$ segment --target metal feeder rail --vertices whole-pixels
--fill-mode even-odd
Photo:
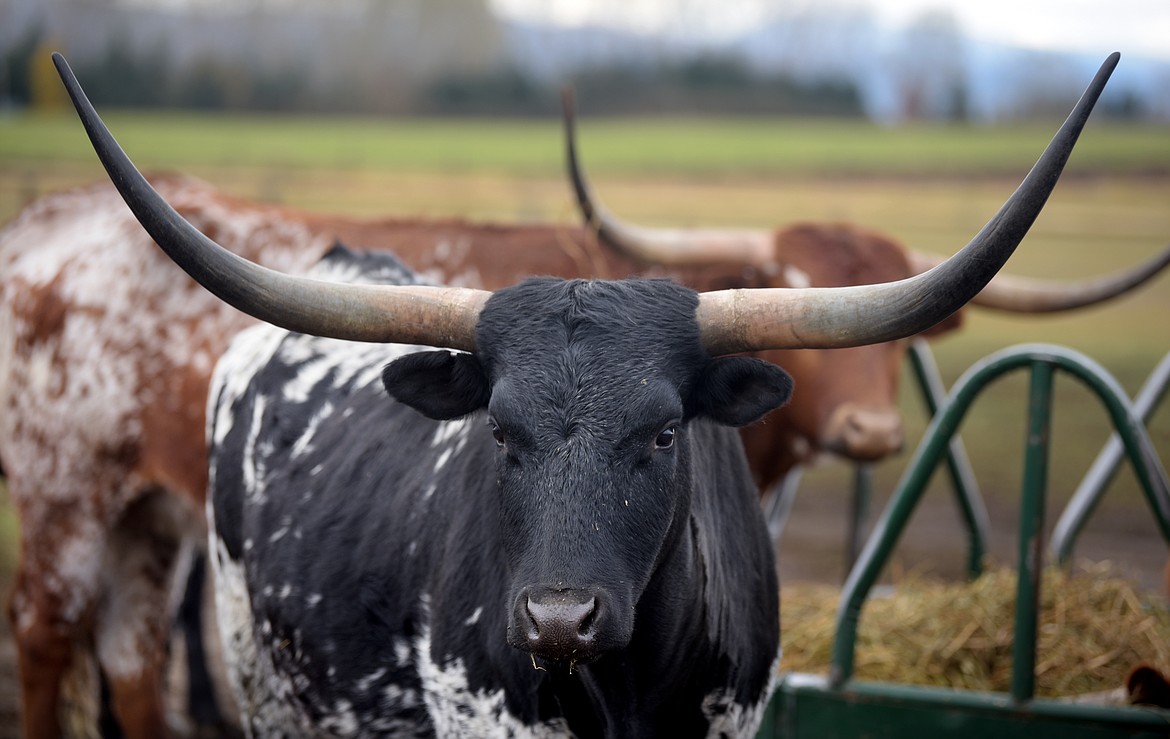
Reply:
[[[1065,372],[1083,383],[1102,401],[1124,453],[1132,465],[1160,534],[1170,545],[1170,483],[1138,412],[1116,380],[1101,365],[1079,353],[1057,345],[1027,344],[996,352],[972,366],[958,381],[936,413],[897,488],[845,583],[837,616],[829,676],[786,673],[766,713],[759,737],[794,739],[846,737],[889,738],[939,736],[1008,739],[1077,739],[1170,736],[1170,711],[1136,706],[1098,706],[1034,697],[1038,611],[1053,381],[1056,372]],[[939,461],[952,450],[951,439],[973,401],[989,383],[1010,372],[1028,369],[1031,375],[1020,516],[1018,580],[1010,689],[1008,693],[973,691],[860,681],[853,678],[857,624],[865,600],[884,567]]]

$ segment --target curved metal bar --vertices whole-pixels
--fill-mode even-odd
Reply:
[[[960,437],[956,436],[949,441],[946,457],[946,465],[959,506],[960,512],[969,536],[968,575],[972,580],[981,575],[990,525],[988,512],[977,483],[964,445]],[[929,417],[936,415],[941,404],[945,401],[946,393],[937,365],[927,342],[922,339],[916,339],[911,342],[909,351],[910,365],[918,382]]]
[[[1101,365],[1082,354],[1063,347],[1039,344],[1029,344],[1009,348],[988,356],[968,369],[955,385],[940,411],[934,418],[844,587],[837,617],[830,672],[830,684],[839,688],[853,673],[856,632],[861,608],[926,487],[926,483],[971,404],[981,391],[994,380],[1012,371],[1039,363],[1044,363],[1072,375],[1086,385],[1101,399],[1131,461],[1163,537],[1170,543],[1170,481],[1137,414],[1120,385]]]
[[[1115,432],[1110,437],[1071,498],[1054,527],[1049,553],[1058,564],[1067,565],[1071,559],[1076,540],[1100,501],[1106,488],[1112,480],[1120,464],[1124,452],[1120,437]],[[1170,352],[1167,352],[1156,366],[1134,400],[1134,408],[1143,423],[1147,423],[1170,389]]]

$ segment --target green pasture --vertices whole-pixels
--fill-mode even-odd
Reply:
[[[798,221],[847,221],[879,229],[917,250],[948,254],[965,244],[1016,187],[1058,123],[991,128],[964,126],[877,127],[857,122],[750,119],[715,120],[590,119],[581,120],[582,156],[598,194],[612,211],[646,224],[772,227]],[[397,121],[115,112],[106,117],[113,131],[140,167],[189,171],[234,194],[313,210],[365,216],[386,215],[458,216],[489,220],[577,222],[562,168],[562,139],[558,121]],[[1017,274],[1075,280],[1121,268],[1148,257],[1170,243],[1170,127],[1092,122],[1047,207],[1007,268]],[[1036,341],[1065,344],[1097,358],[1133,394],[1170,345],[1170,277],[1163,275],[1135,294],[1096,309],[1054,317],[1019,318],[970,309],[964,329],[934,343],[935,352],[948,385],[974,360],[1011,344]],[[75,117],[0,117],[0,221],[13,216],[32,196],[104,177]],[[1011,510],[1019,480],[1026,381],[1010,379],[994,387],[961,430],[985,494],[997,505]],[[1105,414],[1083,388],[1058,380],[1050,503],[1054,517],[1106,439]],[[902,395],[908,426],[908,451],[878,470],[879,498],[889,492],[925,424],[916,394],[905,384]],[[1142,499],[1132,476],[1124,469],[1110,492],[1108,505],[1140,511]],[[806,476],[807,489],[841,495],[849,476],[838,467]],[[1150,429],[1163,460],[1170,460],[1169,407],[1156,415]],[[1153,536],[1140,520],[1124,536]],[[1165,559],[1164,547],[1150,556]]]
[[[877,126],[861,121],[756,118],[724,119],[589,119],[581,119],[581,134],[591,167],[600,174],[659,175],[672,177],[854,175],[1016,175],[1055,131],[1058,121],[991,127],[961,125]],[[106,114],[106,121],[142,167],[258,166],[307,169],[486,172],[532,175],[559,174],[562,165],[560,120],[307,118],[263,115],[215,115],[113,112]],[[1126,173],[1170,173],[1170,146],[1164,126],[1092,122],[1076,156],[1080,164],[1097,172]],[[0,162],[26,164],[91,161],[92,155],[74,116],[70,114],[12,115],[0,119]]]

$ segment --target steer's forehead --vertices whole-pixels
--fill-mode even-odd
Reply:
[[[692,291],[665,280],[598,281],[541,279],[530,280],[495,294],[481,315],[477,336],[479,353],[493,386],[493,402],[516,403],[539,415],[556,416],[564,422],[594,421],[611,423],[643,409],[643,404],[662,403],[665,396],[679,397],[706,361],[694,315],[698,296]]]
[[[603,372],[608,370],[633,371],[670,361],[691,362],[703,358],[695,312],[698,302],[697,293],[667,280],[562,280],[550,278],[534,278],[495,293],[482,313],[477,331],[477,344],[488,369],[570,361],[579,364],[582,371]]]

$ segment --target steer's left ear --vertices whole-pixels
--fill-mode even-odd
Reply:
[[[478,360],[474,355],[440,350],[409,354],[388,364],[383,371],[383,383],[390,396],[434,420],[448,420],[463,417],[485,406],[491,396],[486,377]]]
[[[739,427],[755,422],[771,411],[787,402],[793,390],[793,380],[787,372],[776,365],[751,357],[720,357],[709,362],[688,402],[688,416],[704,416],[724,425]]]

